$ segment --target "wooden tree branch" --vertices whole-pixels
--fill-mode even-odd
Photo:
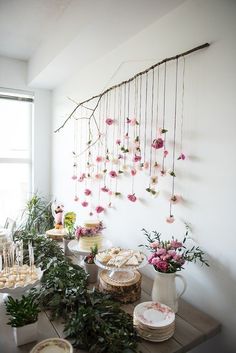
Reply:
[[[136,74],[132,77],[127,80],[123,81],[118,84],[112,86],[102,92],[101,93],[91,97],[78,104],[77,105],[69,115],[62,125],[57,129],[54,131],[55,133],[60,131],[66,124],[71,118],[78,108],[91,101],[98,98],[98,100],[90,116],[90,120],[93,116],[95,121],[95,119],[94,114],[99,104],[102,97],[110,91],[115,89],[123,85],[131,82],[137,78],[138,77],[148,73],[148,72],[165,63],[171,61],[176,60],[182,57],[184,57],[194,52],[201,50],[210,46],[210,44],[209,43],[205,43],[201,45],[193,48],[189,50],[171,57],[163,59],[163,60],[151,66],[145,70],[140,72]]]

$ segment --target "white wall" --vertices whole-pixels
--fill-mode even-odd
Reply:
[[[128,77],[165,57],[171,56],[205,42],[212,43],[208,49],[193,55],[187,59],[186,74],[186,105],[185,138],[186,153],[189,157],[181,174],[179,184],[185,203],[176,207],[175,213],[177,220],[173,225],[166,225],[165,220],[167,209],[165,195],[155,200],[147,199],[145,203],[140,202],[134,205],[123,200],[116,202],[117,209],[109,211],[103,218],[107,228],[105,232],[114,243],[124,247],[135,247],[144,241],[141,229],[158,230],[165,236],[173,235],[180,238],[184,232],[183,221],[191,222],[193,229],[193,238],[206,251],[211,265],[209,269],[195,265],[189,264],[183,272],[188,282],[188,289],[185,295],[186,299],[220,321],[223,325],[222,333],[194,351],[199,352],[234,352],[236,343],[235,337],[236,317],[236,260],[233,249],[236,244],[234,227],[235,185],[235,126],[236,102],[235,91],[236,73],[235,69],[236,55],[235,35],[236,31],[236,1],[204,0],[189,0],[169,14],[153,24],[95,63],[80,71],[78,70],[66,83],[55,90],[53,96],[53,129],[57,128],[68,115],[74,106],[66,97],[80,101],[97,93],[107,86]],[[74,193],[72,180],[73,123],[71,121],[61,132],[54,135],[52,147],[52,190],[54,195],[65,204],[66,208],[76,211],[80,224],[87,215],[73,200]],[[142,196],[144,186],[141,179],[136,188],[136,193]],[[151,276],[155,275],[148,265],[144,271]],[[113,80],[109,82],[114,73],[120,67]]]
[[[50,163],[51,133],[51,91],[39,89],[34,89],[28,86],[27,85],[27,63],[24,61],[12,59],[4,57],[0,57],[0,87],[4,88],[29,91],[33,93],[35,98],[34,105],[34,134],[33,138],[34,140],[33,163],[33,180],[34,190],[39,192],[42,195],[46,196],[50,194]]]

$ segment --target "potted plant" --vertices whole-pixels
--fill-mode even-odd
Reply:
[[[75,236],[75,229],[74,227],[76,219],[76,214],[73,212],[69,212],[65,214],[64,221],[64,226],[66,230],[66,234],[63,237],[63,242],[64,252],[65,256],[70,256],[71,254],[71,253],[68,248],[68,244]]]
[[[38,304],[35,297],[30,294],[26,296],[23,295],[21,299],[13,299],[10,295],[5,303],[6,307],[6,312],[10,317],[8,324],[13,327],[13,332],[15,341],[17,346],[19,346],[37,340],[37,335],[38,313],[40,312]]]
[[[169,306],[176,312],[178,311],[178,298],[185,292],[187,284],[184,277],[176,273],[182,270],[187,262],[199,262],[209,267],[208,261],[204,258],[204,252],[197,246],[192,245],[187,249],[187,240],[190,240],[188,236],[189,226],[186,224],[186,232],[183,241],[179,241],[173,237],[171,240],[161,240],[161,234],[155,231],[151,233],[144,229],[143,230],[149,245],[139,245],[148,249],[151,253],[148,258],[148,263],[152,265],[155,271],[155,276],[152,291],[152,301],[158,301]],[[176,289],[175,280],[176,278],[181,279],[183,283],[183,290],[177,294]]]
[[[94,261],[95,257],[98,252],[98,247],[96,243],[95,246],[91,248],[91,252],[84,258],[84,264],[85,272],[89,275],[88,280],[89,283],[93,283],[97,281],[98,269],[98,268]]]

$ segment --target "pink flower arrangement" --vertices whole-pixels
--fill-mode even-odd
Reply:
[[[128,198],[131,202],[136,202],[137,198],[135,195],[136,194],[130,194],[127,196]]]
[[[89,189],[85,189],[84,194],[87,196],[91,195],[92,191]]]
[[[112,178],[116,178],[118,176],[116,172],[116,171],[113,170],[109,172],[110,177]]]
[[[134,169],[131,169],[131,172],[130,172],[132,176],[135,176],[137,172],[136,169],[132,168]]]
[[[159,149],[163,147],[164,145],[164,140],[161,138],[156,138],[158,139],[154,139],[152,145],[153,148],[155,149]]]
[[[174,273],[181,270],[186,262],[195,262],[199,261],[207,266],[209,266],[204,256],[204,252],[198,247],[193,246],[189,249],[187,249],[185,244],[188,238],[189,227],[186,225],[186,232],[183,241],[181,242],[176,239],[172,236],[172,240],[165,241],[161,240],[161,234],[155,231],[151,232],[151,233],[143,229],[145,235],[149,245],[138,245],[144,247],[151,251],[151,253],[148,258],[149,264],[153,265],[154,269],[159,272],[166,273]]]
[[[108,118],[107,118],[105,122],[106,122],[107,125],[112,125],[114,123],[114,119]]]
[[[98,234],[104,229],[105,229],[102,222],[98,222],[100,223],[95,227],[91,228],[87,228],[85,227],[79,226],[76,228],[75,235],[77,238],[78,240],[81,237],[86,236],[90,237]]]

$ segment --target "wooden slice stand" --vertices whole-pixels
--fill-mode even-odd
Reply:
[[[101,270],[99,274],[99,291],[106,293],[112,294],[114,298],[118,300],[123,303],[131,303],[136,301],[140,298],[141,294],[141,279],[142,277],[140,272],[136,271],[134,271],[134,278],[124,283],[114,281],[108,276],[109,272],[109,271],[105,270]]]

